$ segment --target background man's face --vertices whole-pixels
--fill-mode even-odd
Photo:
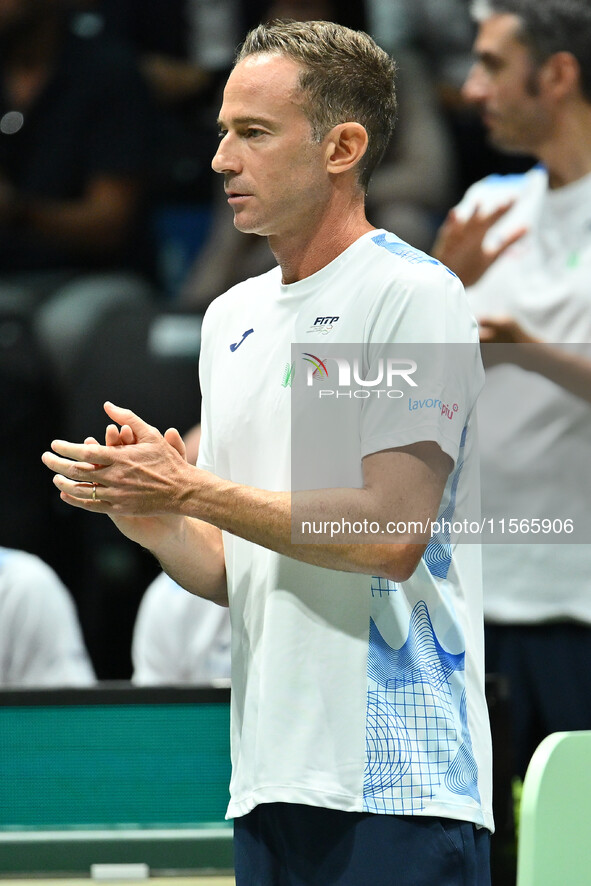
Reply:
[[[540,91],[540,71],[535,67],[528,48],[517,39],[518,21],[514,15],[498,14],[491,17],[480,25],[474,48],[476,61],[463,87],[463,94],[466,100],[478,106],[492,143],[500,149],[522,153],[536,153],[536,147],[548,134],[550,123],[548,110]]]

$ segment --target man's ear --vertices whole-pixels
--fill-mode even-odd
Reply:
[[[570,52],[562,51],[550,56],[541,68],[540,74],[543,86],[557,98],[561,98],[580,90],[580,66],[575,57]]]
[[[366,152],[368,143],[368,136],[365,127],[356,122],[347,122],[335,126],[327,136],[326,147],[326,164],[328,173],[338,174],[349,171],[357,166]]]

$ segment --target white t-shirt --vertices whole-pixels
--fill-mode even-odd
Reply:
[[[230,625],[228,609],[189,593],[162,572],[148,587],[142,599],[134,628],[132,646],[133,675],[132,682],[138,685],[149,685],[185,683],[207,685],[230,681]]]
[[[492,827],[490,796],[490,739],[484,690],[480,551],[478,544],[452,545],[444,537],[433,538],[413,577],[402,585],[380,578],[330,570],[298,562],[226,533],[224,539],[232,624],[232,779],[228,817],[244,815],[260,802],[291,802],[352,811],[445,816]],[[436,440],[455,462],[441,503],[447,517],[462,515],[468,487],[478,483],[472,410],[484,376],[475,344],[478,334],[460,282],[443,266],[382,230],[367,233],[322,270],[294,284],[282,285],[279,268],[235,287],[212,303],[204,319],[201,357],[202,429],[199,465],[221,477],[270,491],[290,490],[292,477],[292,379],[306,377],[306,356],[321,357],[326,344],[359,343],[370,364],[374,342],[442,342],[473,343],[469,372],[455,373],[427,380],[440,388],[420,388],[422,404],[413,409],[410,398],[349,400],[351,423],[345,434],[340,424],[308,438],[309,451],[332,451],[330,481],[338,478],[342,462],[357,457],[353,470],[360,482],[362,455],[420,440]],[[375,360],[364,377],[375,378]],[[351,464],[344,465],[341,475],[351,477]],[[449,403],[451,419],[440,406]]]
[[[21,551],[0,547],[0,684],[13,687],[90,685],[95,682],[94,672],[84,645],[74,605],[69,593],[54,571],[37,556]]]
[[[584,344],[588,356],[591,332],[591,175],[557,190],[549,190],[546,170],[537,166],[524,175],[491,176],[471,187],[458,208],[460,214],[469,215],[477,204],[485,213],[512,199],[514,206],[490,231],[484,245],[493,246],[520,227],[527,227],[529,233],[503,254],[467,293],[476,317],[513,316],[529,333],[551,343]],[[489,369],[478,407],[479,431],[481,451],[483,513],[494,518],[517,518],[534,514],[541,518],[570,517],[583,528],[590,521],[591,481],[591,406],[548,379],[506,363]],[[556,619],[574,619],[591,624],[591,552],[587,544],[555,544],[542,538],[538,544],[487,544],[483,545],[485,615],[493,623],[533,623]]]

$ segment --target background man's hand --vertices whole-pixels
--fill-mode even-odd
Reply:
[[[502,363],[512,363],[516,365],[523,365],[527,354],[520,345],[532,345],[540,341],[529,335],[517,321],[509,317],[480,317],[479,322],[479,330],[483,362],[486,369]]]
[[[484,248],[484,240],[491,227],[514,205],[510,201],[489,214],[481,214],[479,207],[475,208],[471,216],[465,220],[461,219],[455,209],[451,209],[438,233],[432,252],[434,256],[456,274],[465,286],[470,286],[477,282],[480,278],[505,250],[527,233],[527,228],[520,228],[504,240],[497,248],[492,250]]]

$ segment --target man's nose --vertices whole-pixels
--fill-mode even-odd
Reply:
[[[236,152],[232,145],[232,140],[229,133],[226,133],[221,139],[211,164],[213,170],[218,173],[235,172],[239,172],[240,162]]]
[[[486,98],[488,89],[487,82],[487,78],[480,64],[477,63],[473,65],[461,90],[463,99],[470,104],[482,102]]]

